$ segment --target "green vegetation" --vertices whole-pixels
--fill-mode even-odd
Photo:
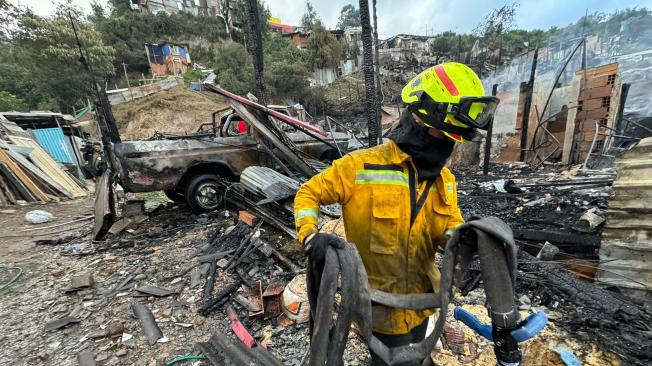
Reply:
[[[217,82],[226,89],[237,94],[243,95],[253,90],[253,65],[250,56],[243,45],[233,42],[219,44],[212,59],[211,64],[217,76]]]
[[[0,111],[28,111],[27,104],[23,100],[8,92],[4,91],[0,91]]]
[[[8,40],[0,40],[3,51],[0,55],[0,91],[5,91],[24,101],[31,109],[48,109],[69,111],[72,105],[84,103],[84,98],[92,93],[92,79],[79,62],[79,52],[68,15],[69,10],[74,17],[81,13],[79,9],[66,5],[60,5],[55,14],[47,18],[38,16],[30,11],[19,11],[14,18],[16,26],[8,31]],[[113,60],[115,53],[113,48],[105,43],[100,33],[88,21],[79,18],[75,20],[79,36],[86,51],[87,60],[98,81],[114,74]]]
[[[104,41],[115,49],[114,67],[118,70],[122,69],[122,62],[127,63],[129,71],[137,74],[149,72],[148,60],[144,48],[144,43],[159,43],[163,41],[185,43],[190,44],[191,56],[195,62],[204,63],[211,57],[214,51],[214,45],[222,42],[228,39],[224,22],[221,18],[202,15],[196,16],[183,12],[169,15],[165,13],[151,14],[131,11],[128,7],[128,2],[124,1],[112,0],[113,6],[109,12],[98,3],[92,5],[93,12],[89,17],[90,22],[103,36]],[[127,4],[126,8],[121,4]]]
[[[150,71],[143,43],[158,43],[164,41],[189,44],[193,62],[215,70],[220,84],[231,91],[242,94],[253,91],[253,68],[250,55],[244,47],[246,35],[238,29],[227,29],[224,18],[185,13],[169,14],[149,14],[131,10],[127,1],[109,0],[108,4],[92,3],[92,13],[85,17],[80,9],[68,2],[59,4],[54,14],[47,17],[38,16],[31,11],[0,0],[0,86],[0,110],[50,109],[54,111],[68,112],[85,104],[87,99],[93,97],[92,79],[102,83],[124,85],[123,62],[133,82]],[[569,40],[587,34],[595,34],[605,39],[620,37],[618,52],[625,53],[652,48],[652,12],[646,8],[627,9],[611,14],[598,13],[588,14],[567,27],[545,30],[528,30],[514,29],[514,21],[518,8],[518,2],[494,9],[480,22],[473,34],[459,34],[449,31],[436,35],[431,47],[436,55],[452,58],[477,46],[491,50],[498,48],[512,56],[552,42]],[[309,86],[309,77],[315,68],[337,67],[342,58],[358,59],[359,47],[341,43],[325,28],[310,1],[306,1],[306,10],[301,23],[311,32],[307,50],[300,50],[286,39],[270,32],[265,21],[271,14],[263,1],[259,1],[260,25],[263,35],[265,69],[264,76],[270,102],[282,103],[289,99],[308,104],[320,105],[323,91]],[[353,4],[341,8],[337,29],[360,25],[360,12]],[[89,74],[79,62],[79,53],[68,15],[70,11],[93,74]],[[246,19],[245,0],[237,0],[236,16],[241,22]],[[184,77],[185,82],[203,79],[203,74],[191,69]],[[248,29],[242,23],[240,29]]]
[[[360,15],[359,10],[352,5],[347,3],[341,10],[341,11],[336,28],[343,31],[347,27],[357,27],[361,26],[360,19]]]
[[[308,28],[318,25],[322,26],[323,25],[321,20],[318,16],[314,8],[309,0],[306,0],[306,11],[302,17],[301,22],[301,26]]]
[[[322,25],[319,24],[312,27],[308,45],[309,61],[314,68],[318,68],[337,67],[344,55],[343,49],[342,45],[331,32],[327,31]]]
[[[621,37],[620,44],[620,52],[626,53],[639,51],[652,48],[652,11],[645,8],[626,9],[610,14],[596,12],[582,17],[576,22],[564,28],[552,27],[546,31],[537,29],[533,30],[514,29],[514,19],[517,13],[518,3],[513,3],[493,10],[478,24],[472,34],[460,34],[450,31],[446,31],[436,35],[430,49],[439,56],[453,57],[459,52],[469,51],[477,43],[479,47],[493,50],[498,48],[512,55],[517,55],[532,49],[557,42],[562,42],[578,38],[584,35],[597,35],[604,40],[614,37]]]
[[[207,75],[201,72],[200,70],[189,68],[185,74],[183,75],[183,79],[185,83],[196,82],[201,81],[205,79]]]

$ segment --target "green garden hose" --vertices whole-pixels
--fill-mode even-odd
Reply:
[[[14,270],[18,270],[18,273],[9,281],[1,286],[0,287],[0,291],[1,291],[9,287],[15,283],[17,279],[21,276],[23,272],[22,268],[18,267],[12,267],[0,266],[0,272],[3,272],[14,269]]]
[[[204,356],[198,355],[192,355],[188,354],[190,355],[186,355],[178,357],[166,363],[165,366],[171,366],[177,363],[188,360],[204,360],[205,358]]]

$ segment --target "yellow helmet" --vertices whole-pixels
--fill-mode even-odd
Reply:
[[[426,69],[410,81],[403,89],[401,95],[403,102],[407,104],[409,110],[419,116],[427,127],[439,129],[448,137],[457,142],[464,143],[472,140],[475,134],[475,129],[487,129],[490,124],[499,101],[497,97],[485,97],[483,85],[476,73],[467,66],[456,62],[447,62]]]

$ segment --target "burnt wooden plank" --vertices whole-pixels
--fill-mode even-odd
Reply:
[[[30,202],[35,202],[38,200],[13,172],[9,167],[2,162],[0,162],[0,171],[4,176],[8,184],[12,188],[14,192],[18,193],[21,197],[23,199]]]
[[[14,193],[9,186],[1,174],[0,176],[0,190],[2,190],[5,197],[8,202],[12,204],[16,204],[16,198]]]
[[[514,237],[517,239],[531,240],[545,242],[543,241],[548,241],[563,248],[571,245],[575,247],[580,247],[588,249],[597,249],[600,245],[600,236],[593,234],[583,234],[569,233],[557,231],[523,229],[522,229],[514,229]]]
[[[0,149],[0,159],[14,174],[31,193],[35,198],[41,201],[45,202],[49,201],[47,197],[44,193],[25,173],[21,168],[4,150]]]

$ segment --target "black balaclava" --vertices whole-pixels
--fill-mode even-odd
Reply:
[[[396,143],[401,150],[411,156],[418,173],[419,180],[428,180],[433,179],[439,176],[441,170],[445,165],[446,161],[451,154],[453,150],[455,142],[447,138],[442,139],[431,136],[428,132],[428,127],[420,125],[416,122],[410,111],[406,110],[402,115],[397,128],[390,133],[388,137]]]

